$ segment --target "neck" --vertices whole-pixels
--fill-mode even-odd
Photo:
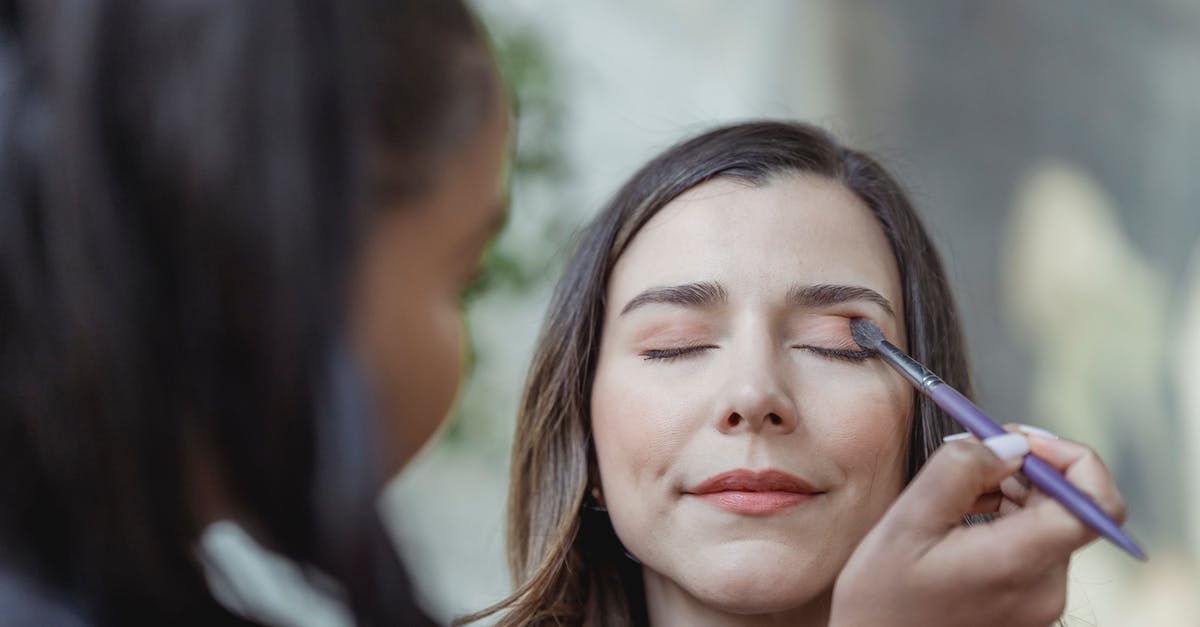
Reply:
[[[643,575],[649,624],[653,627],[826,627],[829,620],[832,590],[828,590],[798,606],[782,610],[746,613],[743,609],[722,608],[698,598],[665,576],[643,567]]]

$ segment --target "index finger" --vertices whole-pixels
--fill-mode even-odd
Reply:
[[[997,533],[1008,540],[1011,549],[1026,555],[1031,560],[1041,561],[1061,559],[1095,539],[1097,535],[1095,531],[1063,506],[1040,490],[1035,490],[1024,509],[992,523]],[[1125,506],[1111,475],[1095,452],[1083,445],[1068,441],[1034,437],[1029,440],[1036,455],[1064,474],[1068,481],[1092,499],[1107,514],[1120,524],[1125,520]]]
[[[1020,459],[1001,459],[985,446],[977,442],[967,441],[956,441],[944,445],[938,449],[892,506],[890,517],[908,531],[927,536],[940,535],[958,526],[964,513],[968,511],[980,496],[996,489],[1002,479],[1014,473],[1020,465]]]

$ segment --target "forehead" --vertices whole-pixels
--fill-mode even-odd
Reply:
[[[841,184],[823,177],[787,174],[757,186],[731,179],[717,179],[697,186],[666,205],[637,234],[615,266],[608,291],[613,302],[622,302],[648,287],[702,280],[722,282],[732,298],[766,296],[785,291],[792,285],[821,283],[861,285],[877,290],[898,306],[901,301],[898,269],[888,241],[877,220],[861,200]]]

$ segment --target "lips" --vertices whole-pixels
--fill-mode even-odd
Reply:
[[[740,469],[716,475],[685,491],[685,494],[699,498],[727,511],[748,515],[769,515],[794,507],[822,493],[800,478],[781,471],[770,469],[757,471]]]

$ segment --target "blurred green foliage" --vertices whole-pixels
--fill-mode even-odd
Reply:
[[[547,284],[557,276],[569,236],[577,225],[570,212],[558,210],[567,206],[570,172],[563,143],[564,108],[560,96],[561,90],[554,67],[539,38],[529,30],[508,31],[500,24],[488,22],[484,24],[508,94],[513,118],[512,143],[506,180],[510,223],[485,251],[479,273],[460,296],[468,326],[465,383],[459,403],[444,429],[442,443],[461,444],[470,441],[473,429],[469,425],[496,418],[497,404],[483,392],[472,394],[472,382],[479,374],[480,352],[487,349],[470,323],[476,313],[487,310],[489,298],[524,296]],[[514,220],[521,220],[520,237],[511,229]],[[508,367],[524,368],[526,364],[504,364]],[[537,196],[536,200],[524,198],[524,194]],[[540,211],[532,207],[536,203],[542,203]]]

